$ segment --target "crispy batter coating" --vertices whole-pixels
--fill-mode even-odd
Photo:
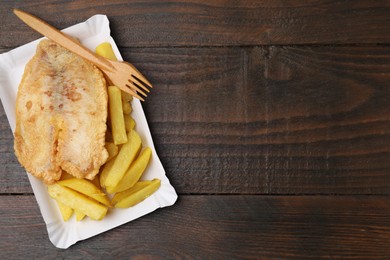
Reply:
[[[35,55],[26,66],[22,80],[19,86],[16,103],[16,123],[14,147],[17,158],[27,171],[37,177],[42,179],[45,183],[50,184],[61,178],[61,172],[65,171],[78,178],[93,179],[98,172],[101,165],[105,163],[108,154],[104,146],[105,141],[107,110],[107,95],[106,82],[102,73],[95,66],[60,46],[49,40],[42,40],[39,44]]]

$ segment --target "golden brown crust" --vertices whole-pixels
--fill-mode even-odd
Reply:
[[[41,179],[48,184],[52,183],[61,177],[62,171],[66,171],[76,177],[92,179],[98,172],[101,165],[106,161],[108,154],[104,146],[105,140],[107,109],[107,95],[106,84],[103,74],[93,65],[49,40],[42,40],[39,44],[35,55],[26,66],[22,80],[19,86],[16,103],[16,123],[14,147],[16,155],[21,164],[33,175]]]

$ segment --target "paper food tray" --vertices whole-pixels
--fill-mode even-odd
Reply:
[[[141,105],[139,99],[133,99],[132,105],[133,109],[132,116],[136,122],[136,129],[140,136],[145,147],[148,146],[152,149],[152,158],[142,178],[150,180],[154,178],[161,178],[161,187],[151,196],[142,202],[135,206],[127,209],[110,209],[106,217],[100,221],[95,221],[87,218],[79,222],[76,221],[74,214],[70,220],[64,222],[55,201],[49,197],[46,186],[39,180],[29,174],[27,174],[44,220],[46,224],[50,241],[57,247],[65,249],[74,244],[78,241],[86,239],[131,221],[149,213],[159,208],[173,205],[177,199],[177,195],[166,176],[165,171],[156,153],[148,125]],[[3,105],[10,125],[13,132],[15,128],[15,105],[17,90],[23,74],[25,66],[35,53],[38,43],[42,38],[0,55],[0,97]],[[116,55],[119,60],[123,60],[113,39],[110,35],[109,21],[105,15],[95,15],[86,21],[63,30],[66,33],[79,39],[83,45],[94,51],[97,45],[103,42],[110,42]]]

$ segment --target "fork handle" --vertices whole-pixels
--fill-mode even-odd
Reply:
[[[114,68],[108,60],[95,54],[91,51],[79,43],[74,39],[67,35],[63,33],[54,27],[48,24],[42,20],[30,14],[25,12],[18,9],[14,9],[14,14],[20,18],[24,22],[29,26],[35,30],[63,47],[76,54],[91,62],[103,70],[112,71]]]

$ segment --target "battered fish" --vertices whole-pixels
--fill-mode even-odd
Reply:
[[[62,172],[65,171],[78,178],[93,179],[98,172],[100,167],[108,159],[108,154],[104,146],[105,140],[107,109],[107,97],[106,82],[102,73],[95,66],[63,48],[50,40],[42,40],[39,44],[35,55],[26,66],[22,80],[19,86],[16,103],[16,125],[14,146],[16,155],[20,163],[33,175],[43,180],[46,184],[50,184],[60,179]]]

